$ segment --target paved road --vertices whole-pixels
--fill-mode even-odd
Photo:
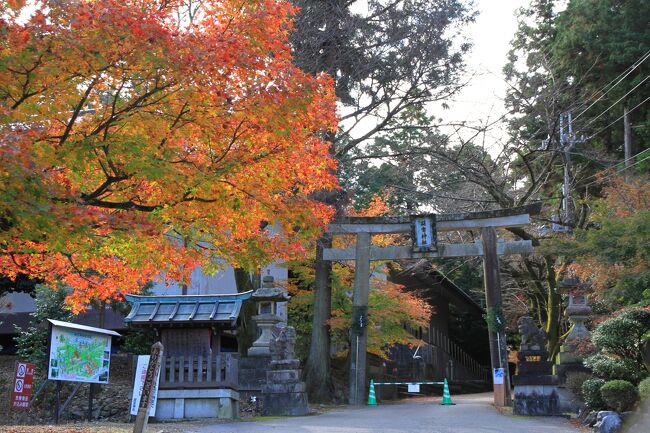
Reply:
[[[295,418],[284,418],[276,420],[208,425],[194,428],[185,433],[358,433],[574,433],[579,431],[569,425],[566,420],[559,418],[526,418],[501,415],[490,404],[493,394],[476,394],[454,397],[455,406],[441,406],[438,399],[421,399],[404,403],[335,411],[320,415]]]

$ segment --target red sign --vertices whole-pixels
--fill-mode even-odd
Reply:
[[[13,389],[11,397],[11,409],[29,409],[32,388],[34,371],[34,364],[17,362],[13,384]]]

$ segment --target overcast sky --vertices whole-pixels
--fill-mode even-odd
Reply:
[[[505,112],[503,101],[506,85],[503,79],[502,69],[506,62],[506,56],[512,39],[517,27],[515,13],[517,9],[528,4],[530,0],[475,0],[475,6],[479,13],[475,23],[469,25],[467,34],[473,45],[471,53],[466,57],[468,86],[456,97],[449,110],[435,110],[435,115],[447,121],[484,121],[488,119],[496,119]],[[494,131],[497,136],[502,135]]]

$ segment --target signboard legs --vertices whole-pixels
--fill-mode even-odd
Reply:
[[[144,433],[148,422],[150,406],[150,401],[153,396],[157,377],[158,377],[163,357],[163,346],[161,342],[156,342],[152,347],[149,364],[148,366],[141,398],[137,414],[134,425],[133,433]]]
[[[95,385],[92,383],[90,383],[89,386],[88,404],[87,417],[87,421],[90,422],[92,421],[93,404],[94,396]]]
[[[59,421],[60,409],[60,396],[61,390],[62,384],[61,386],[61,381],[57,380],[56,383],[56,399],[55,406],[54,421],[55,425],[58,425]]]

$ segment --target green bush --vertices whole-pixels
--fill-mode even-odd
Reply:
[[[632,359],[618,358],[611,357],[601,353],[591,356],[585,359],[584,364],[592,370],[595,376],[608,380],[625,380],[637,385],[641,380],[648,376],[648,371],[638,362]]]
[[[638,390],[640,399],[644,401],[650,401],[650,377],[649,377],[640,382],[638,386]]]
[[[565,385],[568,390],[575,396],[582,400],[582,386],[585,381],[594,377],[590,374],[585,372],[569,372],[566,376]]]
[[[601,396],[604,402],[609,409],[619,412],[623,412],[632,409],[639,397],[636,387],[630,382],[623,380],[613,380],[604,384],[600,389]]]
[[[608,320],[597,326],[592,335],[592,343],[599,349],[612,355],[630,359],[640,359],[639,345],[642,340],[644,334],[650,330],[650,311],[636,309],[632,309],[625,312],[619,316]]]
[[[145,355],[151,353],[151,347],[157,340],[156,331],[152,329],[128,328],[122,335],[122,341],[121,350],[125,352],[140,355]]]
[[[602,398],[600,393],[600,389],[606,382],[605,380],[597,378],[589,379],[583,382],[582,387],[582,396],[586,405],[593,410],[599,410],[604,409],[605,405]]]
[[[30,314],[31,318],[29,327],[25,329],[15,328],[20,333],[14,338],[17,348],[17,354],[21,361],[30,362],[36,365],[36,374],[41,375],[46,374],[47,370],[49,355],[46,353],[48,345],[48,332],[47,319],[52,319],[66,321],[72,321],[73,315],[65,304],[65,298],[69,292],[69,288],[61,287],[55,289],[42,285],[36,285],[34,291],[35,311]]]

